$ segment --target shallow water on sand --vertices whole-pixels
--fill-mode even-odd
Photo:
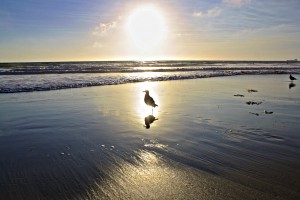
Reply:
[[[154,82],[43,92],[12,94],[0,94],[0,185],[0,196],[7,199],[175,199],[249,199],[299,199],[300,135],[300,88],[295,81],[292,88],[286,75],[267,75],[265,76],[240,76],[178,81]],[[149,90],[159,107],[154,109],[153,114],[157,119],[146,130],[144,118],[152,114],[151,108],[144,105],[142,90]],[[247,101],[262,102],[258,105],[247,105]],[[249,94],[247,89],[258,90]],[[233,96],[237,94],[245,96]]]

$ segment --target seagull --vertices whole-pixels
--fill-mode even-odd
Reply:
[[[296,80],[298,80],[290,74],[289,78],[290,78],[291,81]]]
[[[149,91],[148,90],[144,90],[146,91],[142,91],[145,92],[144,102],[149,106],[152,106],[152,111],[153,113],[153,108],[154,108],[159,105],[155,104],[155,102],[153,98],[149,95]]]

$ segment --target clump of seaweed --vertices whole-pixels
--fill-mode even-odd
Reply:
[[[264,110],[264,113],[267,114],[273,114],[273,111],[270,111]]]
[[[261,102],[251,101],[247,101],[246,104],[249,105],[259,105],[263,102],[259,101]]]
[[[249,112],[249,113],[254,115],[259,116],[259,113],[257,113]]]
[[[248,93],[258,92],[258,90],[252,89],[247,89]]]
[[[240,94],[236,94],[232,96],[239,97],[244,97],[244,95]]]

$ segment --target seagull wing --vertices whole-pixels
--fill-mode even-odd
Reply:
[[[154,99],[150,96],[146,96],[145,99],[144,98],[146,104],[153,107],[159,106],[157,104],[156,105]]]
[[[155,102],[153,98],[151,96],[149,100],[151,106],[154,107],[158,106],[159,105],[155,104]]]

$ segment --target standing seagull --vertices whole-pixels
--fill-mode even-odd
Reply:
[[[290,74],[289,78],[290,78],[291,81],[296,80],[298,80]]]
[[[144,102],[149,106],[152,106],[152,114],[153,112],[153,108],[154,108],[159,105],[155,104],[155,102],[153,98],[149,95],[149,91],[148,90],[144,90],[146,91],[142,91],[145,92]]]

